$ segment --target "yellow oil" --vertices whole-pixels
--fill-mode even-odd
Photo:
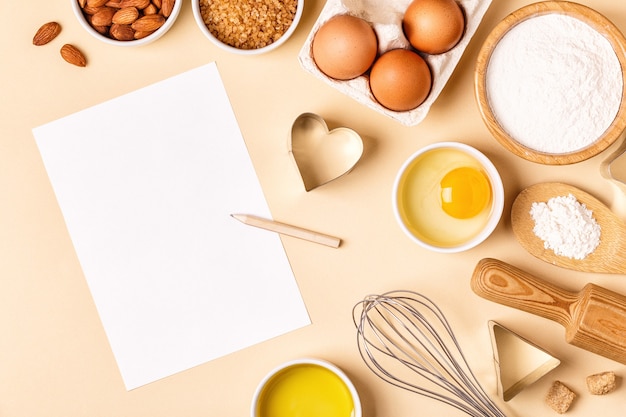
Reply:
[[[483,229],[489,218],[493,203],[492,189],[489,179],[480,162],[469,154],[457,149],[449,148],[440,148],[426,152],[412,162],[407,168],[400,180],[397,202],[401,219],[413,235],[430,244],[440,247],[452,247],[457,246],[476,236]]]
[[[256,413],[257,417],[352,417],[354,413],[354,403],[350,392],[347,386],[336,374],[321,366],[313,364],[300,364],[289,367],[272,377],[260,395]]]

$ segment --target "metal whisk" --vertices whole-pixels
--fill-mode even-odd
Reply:
[[[437,400],[454,407],[473,417],[505,417],[505,415],[487,395],[470,369],[449,324],[440,309],[430,300],[421,294],[409,291],[395,291],[379,295],[369,295],[353,307],[353,318],[358,333],[357,341],[360,354],[368,367],[378,376],[387,382],[403,389]]]

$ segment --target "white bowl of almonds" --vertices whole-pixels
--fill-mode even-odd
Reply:
[[[304,0],[243,0],[235,2],[228,0],[192,0],[192,6],[194,17],[202,33],[215,45],[223,50],[242,55],[256,55],[274,50],[287,41],[296,29],[303,12]]]
[[[183,0],[71,0],[73,10],[80,24],[94,37],[106,43],[118,46],[136,46],[148,44],[156,40],[166,33],[174,23],[181,9]]]

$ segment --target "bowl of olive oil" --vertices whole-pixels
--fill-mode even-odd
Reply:
[[[343,371],[331,363],[322,360],[305,358],[287,362],[275,368],[265,376],[258,386],[254,394],[251,407],[251,417],[316,417],[320,416],[331,417],[362,417],[362,412],[359,396],[353,384]]]
[[[504,203],[504,191],[501,177],[493,164],[483,153],[468,145],[457,142],[440,142],[422,148],[409,157],[399,170],[393,188],[393,208],[396,219],[401,228],[410,239],[425,248],[438,252],[451,253],[464,251],[476,246],[485,240],[495,229],[502,215]]]

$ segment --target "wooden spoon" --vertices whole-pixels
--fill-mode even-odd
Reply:
[[[572,270],[601,273],[626,273],[626,224],[605,205],[593,196],[573,186],[561,183],[539,183],[525,189],[518,195],[513,204],[511,214],[512,228],[517,239],[524,248],[534,256],[549,263]],[[565,196],[572,195],[592,212],[592,216],[601,227],[600,243],[596,249],[582,260],[572,259],[565,256],[557,255],[550,249],[545,249],[543,240],[535,235],[533,231],[535,224],[530,214],[531,207],[534,202],[547,202],[551,197]]]

